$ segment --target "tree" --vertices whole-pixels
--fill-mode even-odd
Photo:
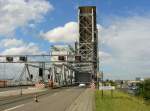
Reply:
[[[143,83],[143,95],[144,99],[148,100],[149,98],[150,100],[150,79],[146,79]]]

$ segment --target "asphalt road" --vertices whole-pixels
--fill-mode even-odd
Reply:
[[[4,111],[2,110],[17,106],[19,104],[24,104],[34,100],[34,94],[26,94],[28,95],[19,96],[21,95],[17,96],[13,96],[9,97],[0,98],[0,111]],[[43,92],[37,93],[39,98],[45,97],[45,96],[54,94],[54,93],[65,90],[65,88],[61,88],[63,89],[52,89],[54,90],[51,89]]]
[[[71,103],[86,89],[75,87],[71,88],[66,88],[54,89],[39,93],[38,94],[38,98],[39,102],[37,103],[34,101],[33,94],[20,96],[12,97],[11,97],[0,99],[0,111],[65,111],[67,107],[68,107],[72,104]]]

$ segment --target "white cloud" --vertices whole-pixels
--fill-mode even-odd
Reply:
[[[50,42],[72,42],[76,40],[77,40],[78,36],[78,24],[75,22],[69,22],[67,23],[63,26],[57,27],[45,33],[41,34],[41,35],[44,39],[49,41]]]
[[[0,52],[0,54],[8,55],[11,54],[11,55],[18,54],[18,55],[21,54],[41,54],[46,52],[42,51],[41,51],[37,44],[33,43],[32,42],[28,43],[20,39],[12,38],[6,39],[8,38],[4,39],[0,41],[1,47],[1,48],[4,50]]]
[[[24,44],[23,40],[19,40],[14,38],[10,38],[8,39],[4,39],[0,41],[1,47],[9,48],[12,47],[17,47],[23,45],[24,45]]]
[[[0,35],[4,35],[4,36],[9,34],[9,36],[11,32],[11,34],[19,27],[21,27],[26,25],[30,22],[37,22],[42,19],[44,14],[45,14],[49,11],[53,10],[53,7],[48,1],[44,0],[0,0]]]
[[[102,32],[102,42],[103,50],[106,50],[106,48],[110,50],[111,51],[107,53],[110,53],[113,59],[113,63],[111,60],[107,66],[108,66],[112,68],[113,73],[124,74],[119,76],[126,77],[130,74],[130,77],[127,78],[138,76],[141,76],[141,75],[138,74],[143,74],[142,76],[148,76],[148,75],[150,72],[150,70],[146,69],[150,66],[150,61],[149,63],[150,57],[150,48],[149,50],[150,45],[149,40],[150,42],[150,30],[149,32],[150,26],[150,17],[148,16],[142,16],[144,17],[136,16],[132,16],[134,17],[122,18],[114,20],[112,24],[106,28],[103,27]],[[104,61],[106,60],[108,59],[104,59]],[[105,67],[106,64],[104,64]]]
[[[111,54],[107,52],[99,51],[99,59],[101,62],[101,64],[111,64],[109,63],[113,61],[112,55]]]
[[[64,43],[69,42],[73,42],[77,40],[78,40],[78,35],[79,37],[78,30],[78,24],[79,23],[75,22],[72,21],[67,23],[63,26],[60,26],[48,31],[48,32],[45,33],[41,32],[41,37],[50,42],[55,42],[53,43],[58,42],[66,42]],[[101,25],[98,24],[97,26],[98,30],[99,33],[98,33],[100,37],[100,32],[101,32],[100,30],[102,29]]]
[[[13,47],[6,49],[2,52],[0,53],[3,55],[10,55],[19,54],[17,55],[21,54],[19,55],[24,54],[41,54],[45,52],[43,51],[41,51],[37,45],[33,43],[31,43],[18,47]]]
[[[12,38],[10,38],[6,39],[8,38],[4,39],[0,41],[1,47],[1,48],[5,49],[1,52],[0,53],[1,54],[7,54],[5,55],[9,54],[13,54],[11,55],[16,54],[40,54],[45,52],[43,51],[41,51],[38,46],[39,45],[35,45],[37,44],[31,42],[29,43],[26,42],[20,39]]]

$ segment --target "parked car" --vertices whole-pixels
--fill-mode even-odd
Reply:
[[[85,87],[87,85],[83,83],[81,83],[80,82],[79,87]]]

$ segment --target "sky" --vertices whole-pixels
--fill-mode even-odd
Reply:
[[[49,53],[49,49],[51,45],[56,44],[74,43],[74,41],[78,39],[78,24],[77,18],[78,6],[87,6],[92,5],[96,6],[97,10],[97,23],[99,39],[100,70],[105,72],[104,73],[105,78],[114,79],[133,79],[136,77],[150,77],[150,68],[149,70],[150,62],[150,43],[149,45],[150,37],[150,1],[148,0],[0,0],[0,54],[44,54]],[[0,70],[2,71],[4,66],[1,64]]]

